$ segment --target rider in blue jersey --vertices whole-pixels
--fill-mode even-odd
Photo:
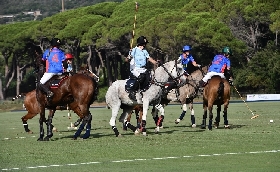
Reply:
[[[181,61],[182,64],[186,75],[188,75],[187,70],[187,66],[190,61],[193,65],[193,66],[197,67],[201,67],[201,65],[197,64],[192,55],[190,54],[191,48],[189,45],[185,45],[182,50],[183,53],[179,56],[178,61]]]
[[[206,85],[208,80],[211,79],[212,76],[217,75],[221,77],[221,78],[225,78],[225,74],[224,76],[225,71],[227,71],[227,73],[230,77],[229,82],[232,86],[233,82],[233,75],[230,69],[230,61],[229,57],[232,53],[230,48],[228,47],[224,47],[222,50],[222,54],[216,55],[213,60],[210,67],[209,66],[208,72],[200,82],[200,86],[203,87]]]
[[[59,49],[59,47],[61,43],[60,39],[56,38],[53,38],[50,43],[51,44],[51,48],[46,50],[43,55],[42,60],[46,62],[46,71],[40,80],[39,87],[40,90],[46,93],[49,98],[53,96],[54,94],[54,93],[50,91],[48,87],[45,85],[44,84],[55,75],[61,75],[63,72],[63,65],[62,63],[65,59],[64,53],[63,51]]]
[[[135,93],[136,95],[136,91],[139,87],[139,83],[140,84],[146,80],[146,75],[145,73],[147,69],[146,70],[147,61],[148,61],[154,64],[154,65],[159,63],[149,56],[149,54],[145,48],[148,41],[145,36],[140,36],[137,40],[137,46],[130,51],[129,54],[128,58],[130,59],[130,70],[132,75],[137,78],[133,88],[130,92],[129,97],[130,98],[135,101],[137,101],[136,98]]]

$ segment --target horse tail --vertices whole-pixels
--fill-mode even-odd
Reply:
[[[224,84],[222,80],[219,84],[218,93],[218,99],[221,100],[223,96],[224,92]]]
[[[18,95],[17,96],[12,98],[12,101],[16,101],[15,100],[20,98],[27,95],[25,94],[27,93],[23,93]]]

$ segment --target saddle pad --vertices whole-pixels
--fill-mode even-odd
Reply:
[[[50,88],[58,88],[63,80],[67,79],[68,77],[69,76],[65,76],[62,78],[52,80],[50,84]]]

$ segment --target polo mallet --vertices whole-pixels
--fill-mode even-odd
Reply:
[[[238,94],[239,94],[240,97],[243,101],[252,114],[253,116],[252,115],[251,119],[254,119],[258,117],[259,115],[256,114],[256,116],[251,109],[249,107],[239,92],[235,86],[233,84],[233,86]]]
[[[137,2],[135,2],[136,6],[135,7],[135,11],[134,22],[132,34],[132,39],[130,45],[130,49],[132,49],[134,37],[135,35],[136,21],[136,14],[138,10],[139,3]]]

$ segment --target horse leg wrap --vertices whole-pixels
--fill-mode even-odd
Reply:
[[[91,126],[92,116],[89,112],[89,115],[85,117],[87,118],[85,120],[87,125],[86,126],[86,131],[83,137],[83,139],[86,139],[90,137]]]
[[[206,128],[206,119],[203,119],[202,121],[201,128],[204,129]]]
[[[117,138],[119,135],[119,134],[118,130],[116,126],[112,126],[112,128]]]
[[[146,120],[142,120],[142,132],[146,132],[146,127],[145,129],[146,124]]]
[[[228,125],[227,112],[224,111],[224,116],[223,114],[224,120],[224,125]]]
[[[125,126],[132,130],[134,133],[136,129],[136,127],[131,124],[129,123],[131,122],[126,121],[125,124]]]
[[[82,119],[80,118],[74,123],[74,127],[77,127],[80,123]]]
[[[193,115],[191,115],[191,123],[194,124],[195,124],[195,116]]]
[[[156,117],[153,117],[155,123],[157,126],[157,123],[159,119],[158,115],[154,116]]]
[[[157,122],[157,126],[161,126],[163,121],[164,117],[165,116],[161,115],[158,120]]]
[[[75,139],[79,137],[83,129],[84,129],[85,123],[83,122],[78,129],[74,135],[74,137]]]
[[[212,119],[209,119],[208,129],[211,130],[212,130]]]
[[[159,104],[155,105],[155,106],[161,114],[162,115],[164,115],[164,109],[162,105],[160,104]]]
[[[29,127],[28,129],[28,125],[26,121],[24,121],[23,124],[24,128],[26,132],[30,132]]]
[[[186,113],[186,111],[182,111],[182,112],[179,118],[180,120],[184,120],[183,119]]]
[[[44,135],[44,131],[43,122],[40,118],[39,121],[40,126],[39,124],[40,128],[40,135],[38,140],[41,139],[43,139]]]
[[[52,131],[53,127],[52,122],[52,117],[50,117],[48,118],[47,127],[47,137],[50,138],[53,136],[53,132]]]

